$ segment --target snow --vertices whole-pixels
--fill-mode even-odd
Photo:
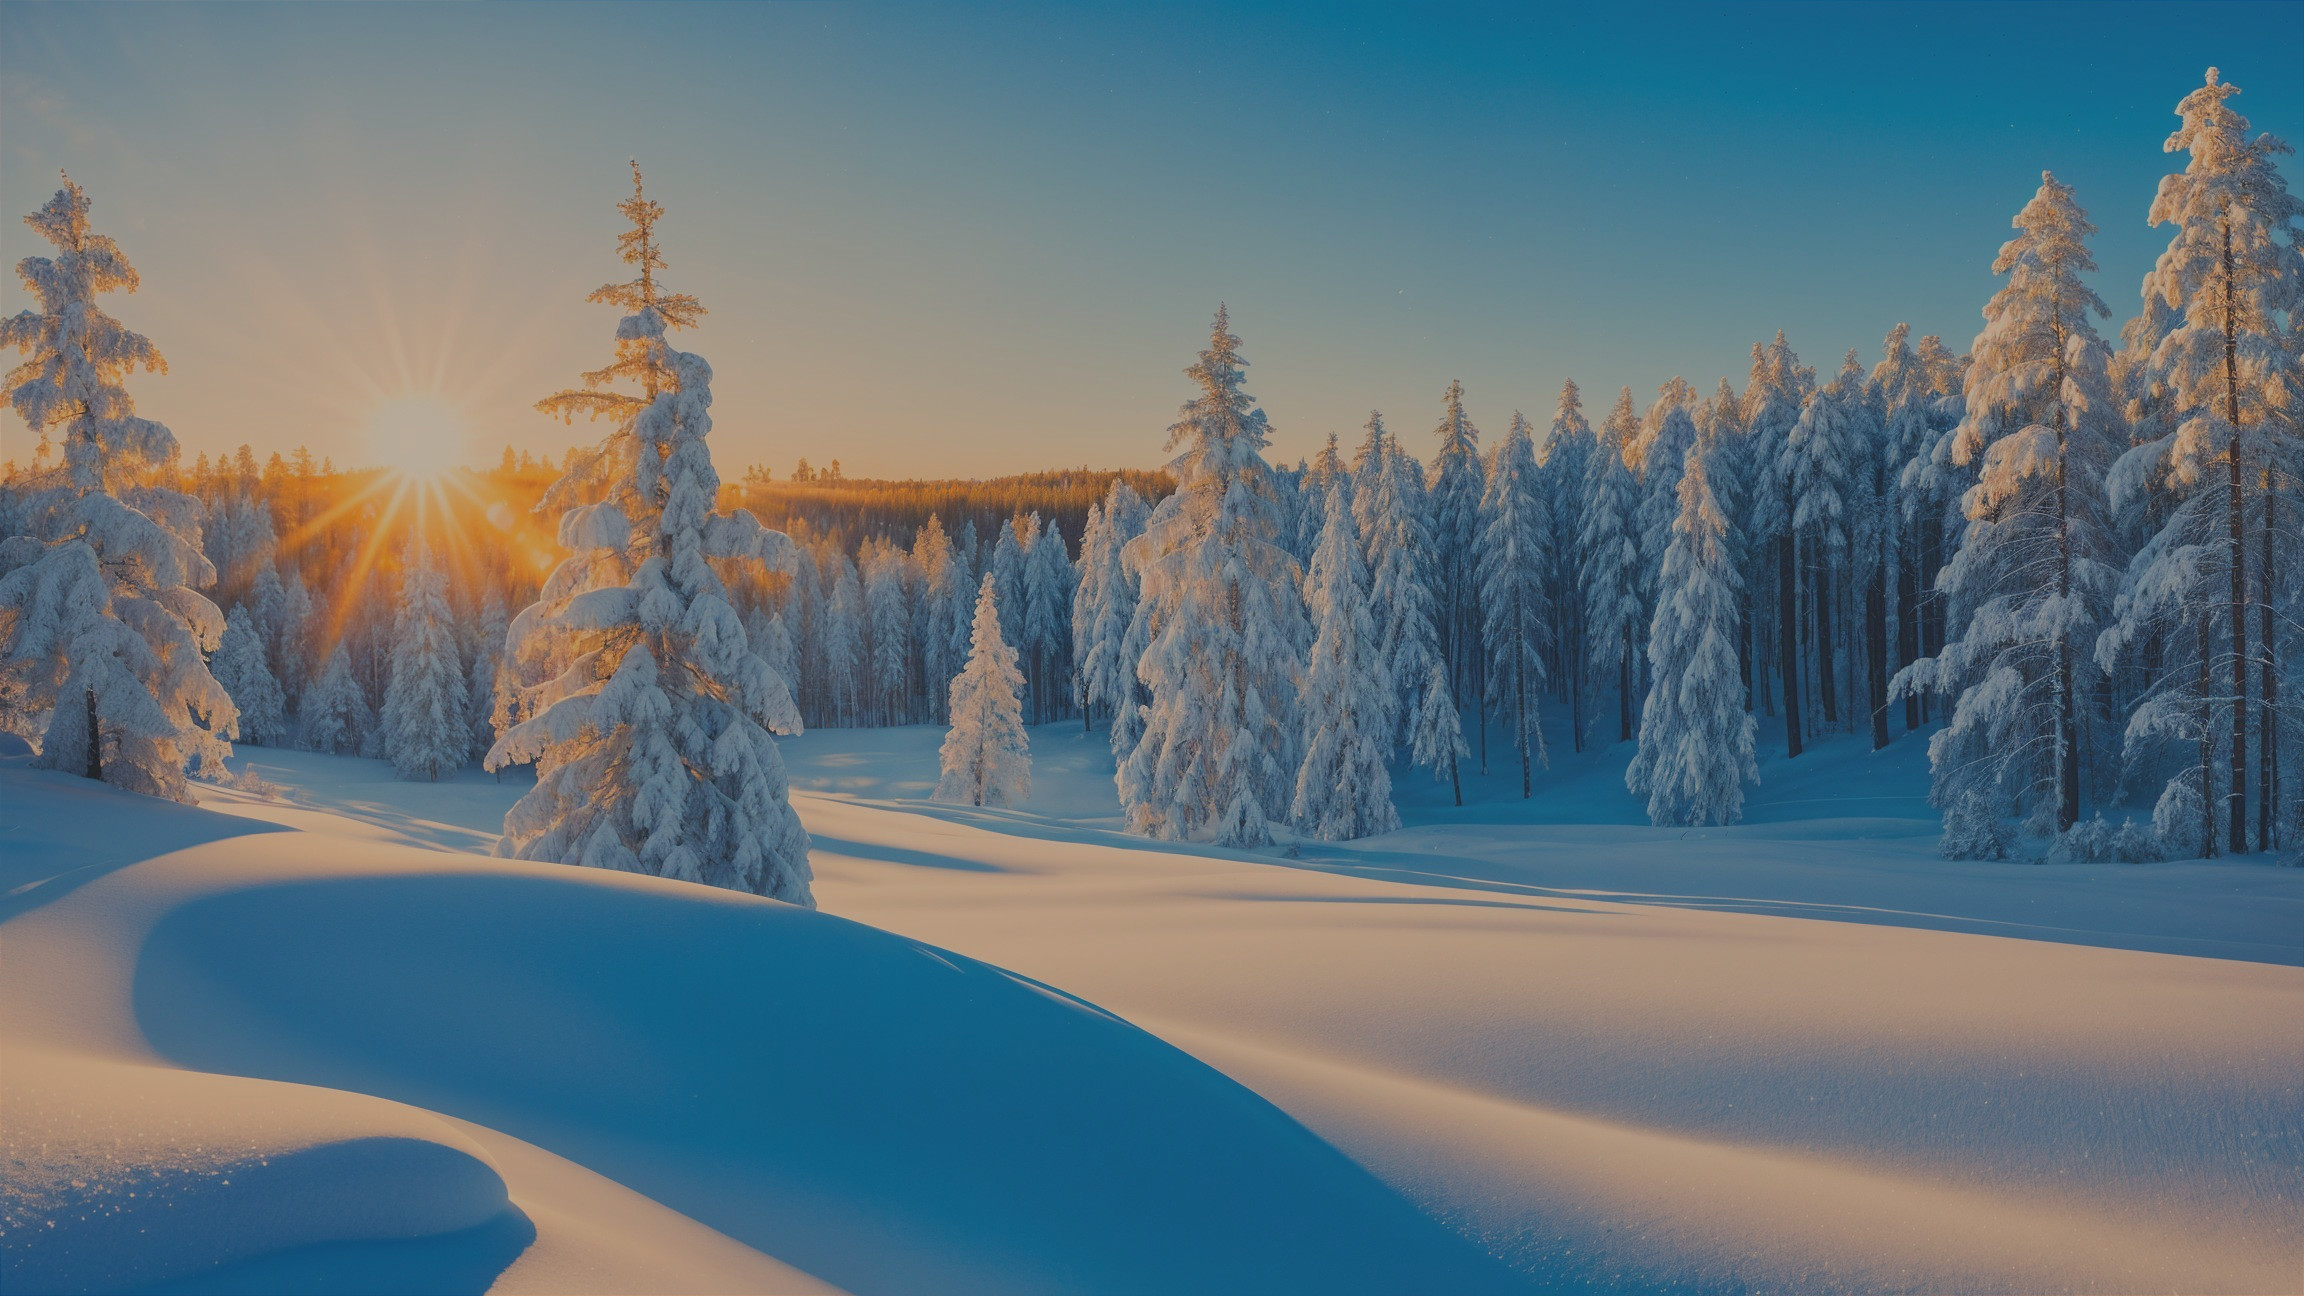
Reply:
[[[8,1152],[0,1201],[73,1177],[115,1138],[152,1192],[129,1211],[202,1222],[130,1235],[103,1254],[155,1281],[192,1258],[237,1266],[170,1290],[331,1289],[354,1269],[403,1272],[455,1290],[1272,1291],[1659,1290],[2271,1291],[2292,1287],[2304,1242],[2304,872],[2251,863],[2026,866],[1939,860],[1919,741],[1823,740],[1794,762],[1766,753],[1739,827],[1653,830],[1621,787],[1628,745],[1566,753],[1523,803],[1516,760],[1465,774],[1465,809],[1426,779],[1403,782],[1401,832],[1251,854],[1123,836],[1105,737],[1064,722],[1035,729],[1032,797],[1006,809],[931,805],[939,728],[812,732],[783,743],[824,913],[663,879],[484,857],[489,829],[525,787],[472,772],[436,786],[396,783],[383,762],[264,749],[235,758],[283,797],[202,786],[203,810],[161,804],[0,760]],[[321,1157],[359,1158],[337,1197],[278,1213],[264,1204]],[[7,1231],[8,1279],[71,1259],[43,1236]],[[29,1056],[76,1101],[47,1107],[21,1080]],[[98,814],[120,831],[91,857],[84,825]]]

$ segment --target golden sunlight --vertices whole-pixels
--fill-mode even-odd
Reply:
[[[468,447],[468,432],[463,412],[436,397],[421,395],[395,398],[376,408],[368,424],[368,453],[375,464],[407,477],[440,478],[458,467]]]

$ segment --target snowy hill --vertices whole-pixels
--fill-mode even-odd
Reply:
[[[2044,867],[1946,864],[1887,774],[1878,800],[1799,810],[1798,803],[1871,794],[1835,749],[1793,771],[1767,765],[1749,827],[1687,834],[1595,820],[1622,808],[1621,757],[1600,751],[1555,773],[1593,792],[1519,805],[1475,780],[1467,810],[1412,800],[1403,832],[1292,857],[1161,847],[1117,834],[1104,738],[1058,724],[1034,731],[1034,798],[1019,810],[930,807],[938,730],[819,731],[786,744],[825,914],[662,880],[476,857],[520,783],[395,784],[382,763],[287,752],[246,753],[282,798],[211,788],[194,811],[0,763],[0,1035],[8,1065],[0,1284],[12,1291],[1266,1291],[1689,1290],[2269,1291],[2293,1284],[2304,1234],[2304,876],[2263,866]]]

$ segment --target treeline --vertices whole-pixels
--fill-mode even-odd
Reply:
[[[1102,499],[1115,479],[1125,481],[1142,497],[1156,500],[1174,489],[1168,475],[1158,471],[1073,469],[1030,473],[984,480],[912,480],[852,479],[813,470],[802,460],[792,480],[774,481],[758,466],[748,470],[737,485],[722,488],[724,501],[752,512],[764,525],[789,532],[801,527],[852,546],[863,536],[876,536],[908,546],[930,518],[937,518],[949,533],[971,524],[979,535],[990,536],[997,525],[1036,513],[1077,542],[1091,507]]]

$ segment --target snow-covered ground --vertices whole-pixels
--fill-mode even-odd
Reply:
[[[2098,867],[1954,864],[1935,858],[1916,742],[1876,755],[1848,743],[1765,764],[1746,827],[1681,833],[1640,827],[1616,751],[1561,754],[1530,805],[1501,759],[1460,810],[1419,774],[1402,777],[1404,830],[1372,841],[1258,855],[1160,847],[1119,834],[1102,734],[1035,729],[1034,798],[1015,811],[929,806],[938,730],[820,731],[786,744],[824,913],[656,880],[478,858],[520,785],[472,772],[444,786],[397,784],[382,763],[246,748],[237,762],[284,789],[282,798],[205,788],[203,809],[167,806],[0,761],[0,1043],[5,1045],[0,1287],[14,1291],[1474,1291],[1518,1288],[1861,1291],[2289,1291],[2304,1271],[2304,872],[2254,863]]]

